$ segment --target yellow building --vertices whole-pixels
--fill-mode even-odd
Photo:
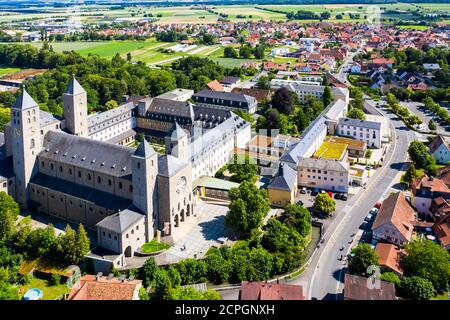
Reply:
[[[288,165],[281,163],[278,173],[274,178],[268,187],[268,194],[270,202],[273,206],[281,207],[285,207],[289,204],[293,204],[298,191],[297,176],[297,172]]]

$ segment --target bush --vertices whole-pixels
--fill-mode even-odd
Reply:
[[[61,276],[58,274],[54,273],[52,274],[51,275],[50,280],[50,284],[53,286],[59,285],[61,282]]]
[[[399,287],[401,283],[401,280],[398,275],[392,272],[385,272],[381,274],[380,279],[384,281],[392,283],[397,287]]]

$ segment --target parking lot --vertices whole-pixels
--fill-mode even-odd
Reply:
[[[347,195],[347,201],[335,199],[335,193],[332,194],[334,200],[336,201],[336,209],[333,215],[328,217],[314,212],[313,208],[315,197],[314,195],[311,195],[312,190],[306,187],[306,193],[304,194],[300,193],[301,188],[299,188],[299,192],[296,198],[296,204],[300,200],[305,208],[309,209],[312,214],[313,219],[318,219],[316,220],[322,222],[325,228],[333,222],[335,218],[339,213],[343,211],[342,209],[348,204],[346,202],[351,199],[352,195]]]
[[[428,131],[428,123],[432,118],[435,123],[437,128],[436,132],[439,134],[450,134],[450,126],[445,125],[444,123],[442,124],[439,123],[440,119],[435,115],[424,107],[424,104],[419,102],[400,102],[400,105],[407,108],[410,112],[417,115],[422,120],[424,125],[423,127],[424,131]]]

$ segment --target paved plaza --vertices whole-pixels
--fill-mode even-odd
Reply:
[[[228,210],[227,206],[203,202],[196,207],[197,217],[196,223],[193,223],[191,228],[187,231],[183,237],[177,240],[175,245],[169,249],[163,254],[155,258],[160,264],[174,263],[187,258],[202,258],[211,246],[220,247],[223,243],[218,239],[228,239],[226,243],[232,242],[235,236],[232,230],[225,225],[225,217]]]

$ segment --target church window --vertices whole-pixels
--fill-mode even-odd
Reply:
[[[111,186],[112,184],[112,183],[111,179],[108,179],[108,185]]]
[[[87,175],[89,182],[91,179],[91,174],[89,174]]]
[[[101,178],[99,175],[97,178],[97,182],[100,183],[101,183]]]
[[[119,182],[119,189],[122,189],[122,184],[123,183]]]
[[[81,178],[82,174],[81,175],[81,171],[78,171],[78,177]]]
[[[54,165],[52,164],[50,166],[52,171],[54,169]]]
[[[61,172],[63,172],[63,167],[61,165],[59,168],[60,173]]]

